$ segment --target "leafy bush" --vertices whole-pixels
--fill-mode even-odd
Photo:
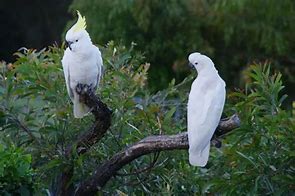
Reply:
[[[158,134],[175,134],[186,130],[186,109],[187,97],[194,74],[190,76],[176,86],[173,80],[167,88],[154,94],[147,89],[147,79],[149,64],[145,64],[143,56],[134,50],[133,45],[128,48],[109,42],[107,46],[102,49],[105,71],[101,86],[97,92],[105,103],[113,110],[112,124],[102,141],[91,147],[89,151],[81,156],[74,153],[70,159],[66,159],[64,155],[66,147],[71,143],[92,124],[92,115],[81,119],[74,119],[71,104],[66,91],[61,64],[62,48],[54,47],[42,51],[28,50],[16,53],[18,60],[12,64],[1,63],[0,86],[0,121],[2,125],[0,135],[0,139],[5,143],[11,143],[23,149],[32,155],[33,165],[36,170],[38,188],[55,194],[61,178],[60,173],[70,166],[74,164],[74,175],[72,181],[76,187],[81,181],[89,176],[97,166],[120,150],[146,136]],[[294,193],[294,125],[295,120],[290,111],[286,111],[281,108],[282,99],[280,93],[283,87],[280,73],[272,74],[269,67],[255,65],[249,69],[246,89],[235,92],[229,93],[225,113],[229,115],[239,112],[243,125],[225,138],[223,148],[217,150],[212,148],[209,162],[206,168],[191,167],[188,163],[188,155],[186,151],[161,152],[141,157],[124,167],[104,188],[103,193],[110,194],[118,193],[135,194],[149,193],[166,194],[203,194],[207,193],[226,194],[246,194],[250,193],[265,194],[285,194]],[[134,175],[129,174],[154,164],[153,169]]]
[[[33,191],[33,175],[34,173],[31,167],[31,155],[25,153],[19,148],[13,147],[15,146],[10,147],[6,147],[0,144],[0,195],[30,195]]]

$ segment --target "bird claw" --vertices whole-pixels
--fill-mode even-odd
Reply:
[[[89,84],[84,84],[78,83],[76,87],[76,92],[79,94],[90,94],[88,93],[93,92],[93,84],[87,85]]]
[[[81,94],[83,89],[83,87],[84,85],[80,83],[79,82],[76,86],[76,89],[75,89],[78,94]]]
[[[94,88],[92,83],[88,85],[87,86],[87,92],[89,95],[90,92],[94,92]]]

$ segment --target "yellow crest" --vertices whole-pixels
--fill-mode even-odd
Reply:
[[[77,9],[78,19],[76,23],[73,27],[73,31],[75,32],[79,32],[79,31],[87,29],[86,28],[86,20],[84,15],[83,18],[78,10]]]

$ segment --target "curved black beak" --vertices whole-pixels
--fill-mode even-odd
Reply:
[[[188,66],[192,69],[196,68],[194,66],[194,65],[190,62],[189,61]]]
[[[69,41],[66,41],[66,46],[69,47],[70,50],[72,50],[71,45],[73,42]]]

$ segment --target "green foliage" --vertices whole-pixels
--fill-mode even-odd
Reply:
[[[54,178],[61,169],[67,162],[63,158],[63,151],[67,141],[71,141],[74,137],[78,130],[76,128],[86,123],[83,122],[70,122],[71,107],[67,98],[66,90],[63,84],[64,79],[60,62],[62,49],[52,47],[47,51],[24,50],[24,53],[19,52],[15,53],[18,57],[17,61],[12,64],[1,64],[0,97],[1,121],[3,124],[0,134],[3,141],[7,143],[13,142],[15,145],[23,148],[32,155],[34,167],[39,170],[40,184],[47,184]]]
[[[238,75],[245,66],[255,60],[260,61],[271,60],[275,65],[286,73],[290,72],[294,73],[294,49],[295,15],[295,1],[291,0],[280,1],[272,0],[267,1],[263,0],[242,0],[238,1],[226,0],[213,0],[209,1],[195,0],[115,0],[111,1],[103,0],[98,1],[88,0],[74,0],[70,8],[72,14],[78,9],[87,17],[88,29],[94,42],[102,44],[110,40],[121,41],[124,45],[128,45],[132,42],[136,42],[138,49],[148,57],[147,61],[151,63],[151,68],[149,76],[149,85],[153,90],[165,88],[170,80],[176,76],[177,82],[183,79],[187,70],[187,55],[193,51],[198,51],[212,57],[222,76],[230,86],[239,84],[240,79]],[[288,81],[295,80],[291,73]],[[70,21],[69,25],[74,24]],[[287,90],[291,91],[292,87]]]
[[[82,119],[74,119],[71,104],[66,91],[61,64],[62,48],[54,47],[42,51],[28,50],[16,53],[18,60],[12,64],[1,63],[0,86],[0,142],[8,144],[12,144],[32,155],[32,163],[36,172],[36,181],[39,192],[46,191],[54,194],[58,188],[61,172],[70,165],[74,165],[74,175],[72,181],[76,187],[84,179],[88,177],[99,164],[127,146],[149,135],[162,134],[175,134],[186,130],[186,106],[189,89],[194,75],[189,76],[182,82],[176,85],[173,80],[167,88],[154,94],[147,89],[147,77],[149,73],[149,64],[144,63],[144,57],[134,50],[134,45],[128,48],[109,42],[102,50],[105,72],[98,93],[103,101],[113,110],[112,123],[110,129],[100,142],[91,147],[89,151],[81,156],[73,153],[70,159],[65,159],[64,154],[66,147],[91,126],[93,120],[91,115]],[[122,169],[115,178],[108,182],[104,190],[105,194],[192,194],[257,194],[294,194],[294,159],[294,140],[295,120],[291,113],[282,109],[281,104],[285,97],[281,96],[282,84],[280,72],[273,75],[269,66],[252,65],[246,74],[249,77],[244,90],[229,93],[225,112],[230,115],[236,112],[240,115],[243,125],[225,138],[223,148],[219,149],[212,148],[209,162],[206,168],[191,167],[188,163],[188,155],[186,151],[162,152],[144,156],[137,159]],[[134,175],[129,174],[154,164],[154,169]]]
[[[9,147],[6,147],[0,144],[0,195],[30,195],[33,191],[33,175],[34,173],[31,167],[31,155],[24,153],[22,149],[13,146]]]

